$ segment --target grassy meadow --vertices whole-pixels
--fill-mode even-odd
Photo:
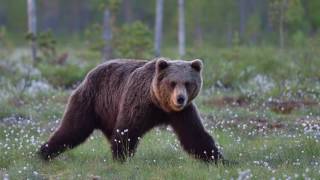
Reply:
[[[95,132],[85,143],[49,162],[44,162],[37,157],[35,152],[57,126],[62,115],[68,96],[89,70],[100,62],[98,54],[79,47],[77,48],[59,47],[59,53],[68,52],[66,57],[62,55],[57,58],[43,58],[34,64],[30,58],[29,50],[25,48],[9,49],[0,49],[0,178],[5,179],[250,179],[318,179],[320,175],[320,58],[320,49],[314,46],[279,50],[273,47],[256,47],[206,48],[189,50],[185,59],[201,58],[204,62],[204,84],[201,94],[196,100],[202,116],[204,125],[218,143],[226,159],[237,162],[233,164],[225,165],[221,163],[217,165],[202,163],[188,156],[181,148],[170,127],[157,128],[146,134],[138,147],[136,155],[123,164],[112,161],[109,144],[100,132]],[[167,48],[163,55],[173,58],[177,57],[176,50]]]

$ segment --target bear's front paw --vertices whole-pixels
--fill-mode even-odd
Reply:
[[[47,143],[43,144],[37,152],[37,155],[42,159],[47,161],[51,159],[50,152],[49,148]]]

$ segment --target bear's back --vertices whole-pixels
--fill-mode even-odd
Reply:
[[[147,61],[143,60],[123,59],[115,59],[106,62],[99,65],[88,73],[86,79],[92,82],[96,85],[98,85],[95,90],[103,90],[105,87],[110,86],[113,88],[116,88],[120,86],[125,84],[124,82],[126,81],[132,72],[138,68],[143,66]]]
[[[125,86],[131,74],[137,69],[145,65],[148,62],[145,60],[121,59],[114,59],[99,65],[95,68],[89,72],[83,84],[84,87],[94,93],[94,103],[96,113],[103,119],[107,117],[109,119],[115,119],[115,116],[118,112],[118,105]],[[111,122],[109,121],[101,120],[104,122]]]

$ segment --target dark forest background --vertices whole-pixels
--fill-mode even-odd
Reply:
[[[320,1],[316,0],[204,0],[185,0],[186,35],[186,39],[187,46],[202,46],[206,44],[217,46],[231,46],[233,42],[245,45],[263,45],[267,44],[283,46],[296,45],[301,45],[307,40],[315,38],[319,38],[320,16]],[[82,39],[86,31],[97,24],[102,24],[103,20],[103,12],[106,7],[111,7],[112,15],[115,19],[115,26],[119,26],[137,21],[141,21],[145,25],[153,32],[154,27],[155,15],[156,1],[144,0],[94,0],[90,1],[82,0],[43,0],[36,1],[37,7],[37,16],[38,20],[37,27],[39,32],[51,30],[56,37]],[[25,0],[0,0],[0,25],[6,28],[12,38],[18,39],[25,36],[24,35],[27,30],[27,4]],[[164,3],[163,32],[164,44],[171,45],[176,43],[177,35],[178,9],[177,1],[165,0]],[[280,42],[282,38],[284,42]]]

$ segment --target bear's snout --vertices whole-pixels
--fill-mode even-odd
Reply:
[[[175,111],[180,111],[185,107],[187,103],[187,99],[186,95],[182,94],[179,94],[173,98],[172,101],[172,109]]]
[[[186,98],[182,95],[178,95],[177,100],[176,100],[178,105],[184,105],[185,99]]]
[[[185,87],[181,85],[177,85],[174,89],[171,98],[171,108],[175,111],[180,111],[186,106],[188,99],[187,92]]]

